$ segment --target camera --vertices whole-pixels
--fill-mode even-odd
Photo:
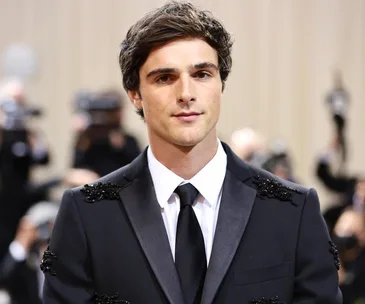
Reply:
[[[30,220],[36,227],[38,232],[38,238],[37,243],[39,244],[44,243],[48,243],[52,233],[53,225],[59,209],[59,204],[54,202],[41,201],[29,209],[26,215]]]
[[[4,113],[5,119],[4,118],[3,128],[6,130],[16,131],[17,130],[25,130],[27,125],[27,120],[31,117],[38,117],[43,114],[41,109],[37,107],[27,107],[18,103],[16,100],[10,98],[3,100],[0,104],[0,109]]]
[[[115,114],[119,112],[122,107],[122,98],[119,93],[112,91],[108,91],[106,92],[98,93],[84,92],[80,92],[76,94],[75,103],[76,111],[85,115],[88,122],[88,126],[102,126],[119,125],[120,123]]]
[[[0,110],[3,117],[2,125],[0,129],[0,170],[1,188],[4,189],[10,184],[19,184],[28,179],[29,172],[32,161],[32,153],[29,138],[30,132],[27,127],[29,118],[32,117],[37,117],[42,115],[41,109],[34,107],[27,107],[22,103],[10,98],[4,98],[0,103]]]

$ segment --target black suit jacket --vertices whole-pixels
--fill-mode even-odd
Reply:
[[[265,171],[253,168],[243,162],[224,144],[227,155],[227,168],[213,246],[202,297],[202,304],[218,303],[239,304],[249,303],[342,304],[342,297],[338,287],[338,279],[336,266],[337,256],[320,213],[318,197],[315,191],[283,181]],[[73,303],[108,303],[155,304],[164,303],[183,304],[183,298],[161,213],[155,194],[145,151],[133,163],[102,178],[92,187],[77,188],[65,192],[49,248],[42,265],[46,272],[44,304]]]

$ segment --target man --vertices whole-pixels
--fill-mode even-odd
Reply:
[[[336,194],[334,200],[329,207],[324,213],[323,215],[330,233],[331,234],[338,219],[345,209],[352,205],[357,209],[363,205],[359,201],[359,196],[356,194],[357,190],[357,184],[360,185],[365,182],[365,178],[361,175],[354,175],[339,173],[335,174],[333,173],[337,156],[341,154],[341,144],[338,136],[334,136],[327,147],[325,148],[318,154],[315,168],[316,174],[322,184],[329,190]]]
[[[262,167],[262,166],[268,158],[267,140],[261,133],[254,129],[250,128],[243,128],[234,131],[231,136],[230,146],[233,152],[240,158],[247,163],[257,167]]]
[[[365,221],[364,212],[355,207],[347,207],[339,217],[339,218],[335,225],[333,235],[335,241],[338,245],[341,263],[342,266],[339,273],[339,279],[341,290],[343,294],[343,304],[361,303],[365,301],[365,292],[364,288],[365,272]],[[362,193],[362,206],[365,206],[364,193]],[[365,192],[363,187],[362,191],[359,189],[360,192]]]
[[[17,228],[20,219],[31,205],[40,200],[46,199],[47,192],[31,183],[31,172],[35,165],[48,165],[50,158],[48,147],[42,134],[30,128],[28,123],[30,118],[38,113],[38,110],[29,106],[24,87],[24,84],[20,81],[15,80],[6,82],[0,86],[0,261],[7,252],[10,243],[15,235]]]
[[[44,276],[38,266],[40,258],[47,246],[54,221],[58,211],[58,203],[48,202],[39,202],[28,210],[25,216],[20,220],[14,240],[12,241],[4,258],[0,262],[0,289],[3,288],[8,292],[11,297],[11,303],[22,304],[41,304],[41,298]]]
[[[109,89],[80,100],[85,104],[76,117],[78,121],[83,123],[79,125],[76,136],[77,137],[76,144],[74,148],[73,165],[73,170],[84,169],[91,170],[100,177],[110,173],[115,170],[128,164],[136,158],[141,152],[137,140],[131,135],[127,133],[122,123],[124,114],[124,101],[121,95],[117,90]]]
[[[0,259],[0,286],[9,292],[13,303],[40,303],[39,290],[37,284],[37,271],[40,267],[32,267],[32,263],[28,263],[27,258],[28,253],[30,253],[32,245],[36,242],[37,236],[36,228],[27,218],[23,217],[19,223],[19,225],[16,236],[11,244],[7,253],[1,261]]]
[[[192,4],[171,2],[145,16],[130,29],[122,45],[120,60],[124,85],[132,102],[146,123],[150,145],[136,160],[93,184],[67,191],[64,195],[62,204],[42,266],[46,273],[44,299],[45,304],[66,303],[130,303],[134,304],[157,303],[187,304],[194,303],[293,303],[297,304],[322,303],[341,303],[341,294],[338,288],[337,263],[338,258],[321,217],[316,192],[281,180],[263,171],[256,170],[243,162],[224,144],[217,140],[216,125],[219,117],[222,91],[231,67],[231,38],[222,25],[211,15],[196,9]]]

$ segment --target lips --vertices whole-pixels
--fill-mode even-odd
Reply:
[[[197,112],[184,112],[182,113],[180,113],[174,116],[178,117],[183,117],[196,116],[201,114]]]
[[[202,113],[194,112],[183,112],[176,115],[174,115],[174,117],[182,121],[186,122],[190,122],[196,120],[201,114]]]

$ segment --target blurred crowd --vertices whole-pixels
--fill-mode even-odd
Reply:
[[[39,267],[41,257],[47,246],[58,210],[60,198],[55,199],[51,194],[53,188],[61,186],[69,188],[86,184],[131,162],[141,151],[140,145],[135,137],[125,131],[123,126],[125,106],[123,96],[118,90],[110,89],[99,92],[82,91],[75,93],[74,102],[73,136],[74,140],[70,169],[62,176],[51,177],[41,183],[34,183],[31,177],[32,170],[37,166],[47,166],[52,160],[49,147],[42,131],[32,127],[31,120],[42,115],[42,110],[29,104],[22,83],[18,81],[8,81],[0,87],[0,304],[33,304],[41,303],[41,292],[43,284],[43,274]],[[345,169],[349,156],[346,137],[347,110],[350,98],[343,85],[340,74],[336,74],[333,88],[328,94],[324,103],[329,107],[333,124],[333,136],[314,159],[317,178],[332,195],[321,200],[334,199],[328,209],[324,211],[324,217],[333,241],[337,245],[342,266],[339,271],[340,284],[344,297],[344,304],[352,304],[365,303],[365,220],[365,175],[347,173]],[[244,127],[233,132],[228,143],[239,157],[250,164],[264,169],[284,179],[297,183],[301,183],[293,164],[293,156],[290,152],[290,145],[281,140],[269,141],[264,134],[255,129]]]
[[[23,84],[19,81],[13,80],[4,83],[0,88],[0,304],[34,304],[41,303],[41,292],[43,284],[43,273],[40,268],[40,260],[49,241],[61,198],[54,198],[52,191],[56,187],[69,188],[84,185],[131,162],[141,151],[140,146],[135,137],[127,133],[123,127],[124,101],[120,92],[111,88],[100,92],[79,91],[75,95],[74,101],[73,134],[74,141],[70,168],[61,176],[51,177],[41,183],[35,183],[32,178],[32,170],[37,166],[47,166],[52,160],[49,147],[42,131],[35,128],[32,121],[43,114],[41,110],[31,105],[27,100]]]

